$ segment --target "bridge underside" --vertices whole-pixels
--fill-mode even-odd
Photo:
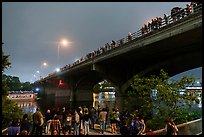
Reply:
[[[160,69],[164,69],[168,74],[169,76],[173,76],[183,72],[189,70],[202,66],[202,29],[198,28],[191,31],[186,32],[163,40],[138,49],[116,57],[118,58],[113,58],[109,60],[100,62],[97,65],[104,71],[101,73],[107,74],[108,71],[108,76],[114,83],[118,83],[115,85],[122,85],[132,78],[136,74],[146,75],[150,75],[159,73]]]
[[[44,86],[47,90],[51,87],[50,91],[55,92],[55,94],[60,91],[58,86],[59,80],[63,79],[67,86],[67,87],[60,90],[63,92],[69,92],[70,100],[74,100],[76,101],[81,100],[85,101],[92,100],[92,96],[93,86],[102,80],[105,79],[113,83],[117,88],[117,92],[116,98],[119,98],[123,96],[122,94],[126,91],[129,85],[131,78],[137,74],[144,76],[151,75],[159,73],[162,68],[169,76],[173,76],[188,70],[194,69],[202,66],[202,25],[200,25],[202,22],[199,17],[188,20],[181,22],[176,25],[169,26],[162,30],[162,28],[155,33],[150,35],[142,36],[142,40],[134,40],[131,42],[126,44],[122,47],[119,47],[109,52],[102,55],[89,60],[82,64],[74,67],[73,69],[67,70],[60,72],[51,78],[41,81],[45,83]],[[123,101],[122,97],[120,100]]]

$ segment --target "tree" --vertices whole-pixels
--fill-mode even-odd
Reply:
[[[4,55],[4,52],[2,50],[2,72],[3,74],[4,70],[9,68],[10,66],[11,68],[11,63],[9,61],[9,55]]]
[[[182,123],[183,121],[187,122],[188,118],[188,116],[185,116],[185,120],[180,114],[185,112],[186,115],[189,113],[185,110],[187,110],[192,107],[191,106],[192,101],[198,101],[196,97],[186,92],[182,95],[179,92],[180,90],[185,89],[186,86],[192,83],[196,80],[193,76],[186,77],[186,76],[182,77],[181,80],[176,81],[174,80],[170,80],[168,74],[162,70],[161,70],[159,75],[158,76],[154,75],[152,75],[148,77],[142,77],[138,75],[134,76],[133,80],[131,84],[131,90],[128,90],[128,104],[135,104],[134,109],[137,109],[146,119],[147,123],[151,125],[152,129],[158,129],[163,128],[164,122],[165,119],[169,117],[173,117],[177,123],[178,124]]]
[[[30,82],[23,82],[25,83],[21,83],[21,90],[23,91],[28,90],[32,90],[33,88]]]
[[[8,90],[13,91],[19,91],[19,90],[23,91],[27,90],[31,90],[33,89],[33,85],[29,82],[20,82],[19,77],[7,75],[3,74],[2,79],[3,80],[7,83],[8,89]]]
[[[8,75],[8,76],[4,74],[2,78],[7,81],[7,84],[9,88],[9,90],[13,90],[16,91],[21,90],[21,83],[19,79],[19,77],[13,76]]]
[[[6,68],[7,70],[10,66],[11,68],[11,63],[9,61],[9,55],[4,55],[4,53],[2,50],[2,75]],[[8,95],[8,87],[5,80],[2,80],[2,95]],[[3,46],[3,43],[2,44]]]
[[[22,110],[13,102],[7,99],[8,91],[9,87],[7,85],[6,80],[3,80],[2,78],[2,129],[5,129],[12,121],[12,119],[17,118],[21,118],[23,114]],[[2,76],[4,71],[4,70],[9,68],[11,64],[9,61],[9,55],[4,55],[3,50],[2,52]]]

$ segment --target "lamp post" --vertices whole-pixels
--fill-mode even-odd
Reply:
[[[59,54],[60,50],[60,47],[61,45],[66,46],[68,43],[68,41],[64,39],[62,41],[58,43],[58,54],[57,67],[59,67],[59,63],[60,53]]]
[[[45,69],[48,65],[47,62],[43,62],[41,65],[41,71],[40,80],[42,78],[43,70],[44,67]]]

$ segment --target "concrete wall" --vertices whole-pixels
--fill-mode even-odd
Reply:
[[[195,135],[202,134],[202,119],[203,118],[199,119],[185,123],[177,125],[179,132],[178,130],[178,135]],[[157,135],[165,135],[165,130],[163,129],[158,130],[154,131],[156,134]]]
[[[76,101],[93,101],[93,95],[92,91],[86,90],[79,89],[81,90],[77,90],[76,93]]]

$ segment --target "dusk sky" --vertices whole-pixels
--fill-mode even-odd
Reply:
[[[153,18],[159,16],[163,18],[164,13],[169,15],[172,8],[177,6],[184,8],[188,2],[2,2],[2,40],[3,44],[2,48],[5,54],[10,56],[11,67],[5,71],[5,74],[19,77],[21,82],[27,82],[25,81],[33,82],[41,77],[43,77],[50,73],[54,72],[59,64],[61,68],[67,64],[71,64],[81,57],[85,57],[87,53],[96,50],[112,40],[116,41],[127,36],[128,32],[136,32],[145,24]],[[184,74],[193,74],[201,78],[202,76],[202,67],[189,71]],[[65,47],[61,45],[59,47],[59,59],[58,56],[58,45],[61,39],[67,39],[70,43]],[[43,66],[43,62],[47,62],[48,66]]]

